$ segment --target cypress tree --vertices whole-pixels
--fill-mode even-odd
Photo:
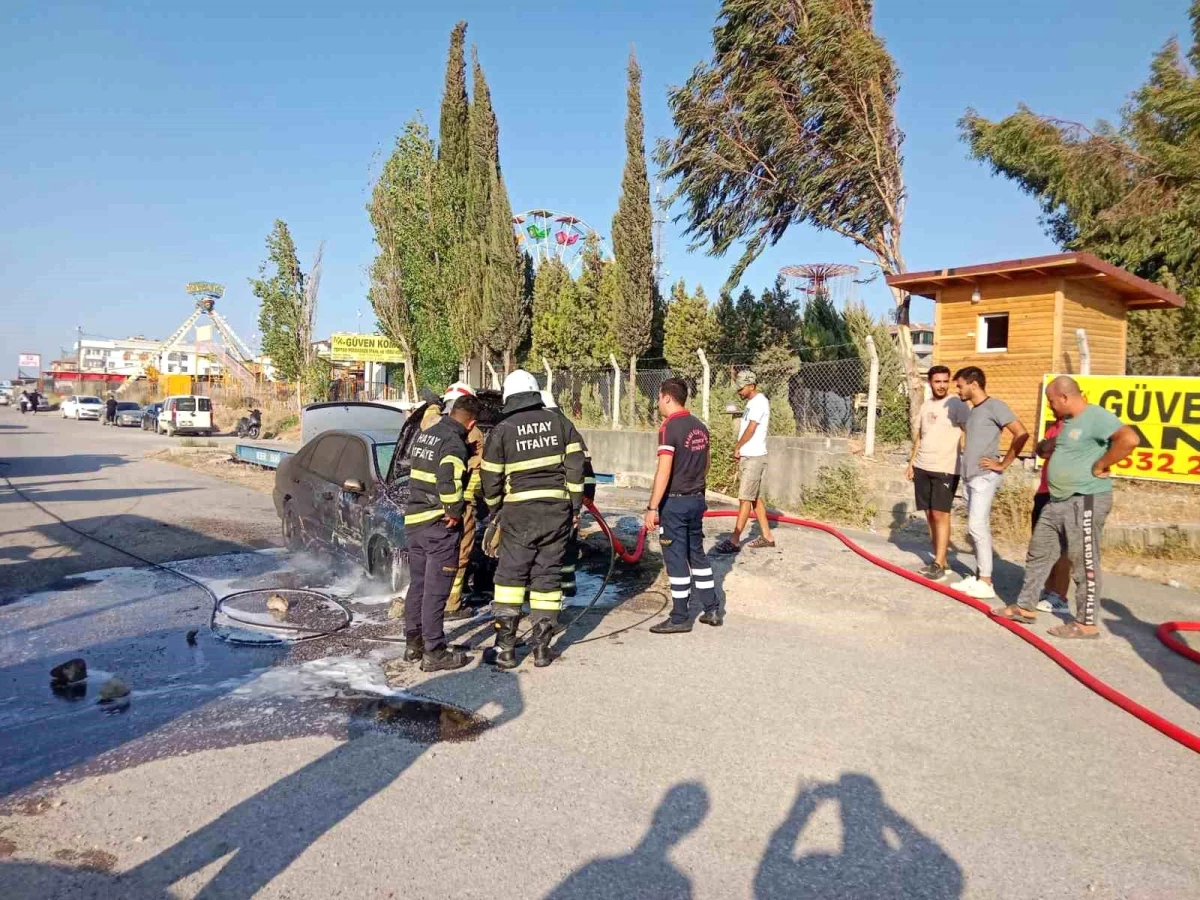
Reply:
[[[513,355],[523,340],[530,324],[529,309],[523,301],[523,272],[521,255],[512,226],[512,213],[505,186],[499,172],[499,162],[497,157],[490,191],[486,237],[486,261],[483,300],[485,343],[503,356],[504,374],[511,372]]]
[[[635,55],[631,50],[627,71],[626,160],[622,180],[622,190],[612,224],[612,239],[618,285],[612,316],[614,342],[620,354],[628,359],[630,419],[636,421],[636,358],[650,346],[654,313],[652,214],[644,144],[644,125],[640,94],[641,74]]]
[[[557,259],[544,260],[538,268],[534,279],[532,304],[533,308],[532,323],[533,355],[536,364],[540,365],[540,356],[546,356],[552,363],[560,365],[564,362],[558,358],[560,349],[557,342],[561,329],[558,322],[559,312],[559,302],[564,284],[571,280],[569,273],[563,264]]]
[[[469,161],[469,106],[466,88],[464,42],[467,23],[461,20],[452,29],[446,67],[445,82],[440,113],[438,149],[438,160],[444,172],[453,176],[466,178]]]
[[[473,80],[473,94],[469,109],[469,155],[466,185],[463,247],[465,256],[463,291],[453,319],[455,343],[461,359],[466,360],[482,348],[484,287],[487,265],[489,205],[497,155],[496,123],[489,90],[474,46],[472,52]]]

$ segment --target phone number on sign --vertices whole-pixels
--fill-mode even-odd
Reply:
[[[1113,468],[1132,475],[1140,473],[1160,473],[1168,475],[1181,475],[1200,476],[1200,455],[1184,456],[1165,451],[1137,450],[1129,457],[1115,464]]]

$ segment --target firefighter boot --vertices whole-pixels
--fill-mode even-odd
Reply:
[[[517,633],[520,619],[516,616],[495,619],[493,625],[495,630],[496,666],[501,669],[513,669],[519,664],[516,655]]]
[[[413,662],[420,661],[424,653],[424,643],[422,635],[406,636],[406,647],[403,655],[403,659],[408,662]]]
[[[531,643],[535,667],[545,667],[550,665],[552,661],[550,644],[554,634],[555,624],[551,619],[541,619],[533,626]]]

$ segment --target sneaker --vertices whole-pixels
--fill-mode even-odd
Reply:
[[[938,581],[944,577],[946,570],[934,562],[932,562],[917,570],[917,574],[929,580]]]
[[[959,583],[956,588],[972,598],[983,600],[992,600],[997,599],[997,595],[992,584],[983,581],[975,578],[971,578]],[[970,584],[965,583],[970,580]]]
[[[1038,603],[1036,608],[1042,612],[1052,613],[1069,612],[1069,607],[1067,600],[1053,591],[1044,590]]]
[[[953,585],[955,589],[968,594],[971,586],[977,583],[978,579],[973,575],[969,575],[959,581]]]

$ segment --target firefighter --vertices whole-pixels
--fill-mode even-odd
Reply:
[[[565,549],[562,571],[562,587],[564,598],[574,598],[577,592],[576,575],[580,551],[577,524],[572,529]],[[594,502],[596,490],[596,479],[590,455],[585,445],[584,450],[584,500]],[[548,409],[554,409],[566,418],[566,414],[562,412],[550,391],[542,390],[541,394],[544,406]]]
[[[480,468],[483,456],[483,434],[477,426],[472,426],[467,435],[466,442],[470,455],[467,462],[468,478],[464,495],[465,504],[462,522],[463,534],[459,549],[458,568],[446,605],[444,621],[471,619],[475,612],[462,604],[466,573],[475,544],[476,528],[476,506],[482,499]],[[429,415],[434,410],[448,414],[458,399],[465,396],[475,396],[474,390],[468,383],[460,381],[450,385],[441,399],[440,408],[431,403],[422,422],[422,430],[426,430],[441,419],[441,415]]]
[[[564,551],[582,505],[584,486],[584,443],[573,425],[556,410],[546,409],[535,378],[527,371],[517,370],[506,376],[503,387],[503,419],[488,435],[481,469],[484,496],[494,518],[493,531],[499,533],[498,562],[494,578],[494,602],[497,666],[505,669],[517,666],[515,651],[522,606],[528,589],[532,627],[531,640],[535,666],[543,667],[551,664],[550,645],[564,597],[561,582]]]
[[[411,453],[410,494],[404,517],[409,554],[411,578],[405,604],[406,661],[421,660],[422,671],[457,670],[468,663],[465,652],[447,649],[443,623],[446,604],[457,571],[465,506],[464,489],[468,479],[467,462],[469,455],[466,440],[479,415],[480,407],[477,398],[467,395],[458,399],[449,414],[415,437]]]

